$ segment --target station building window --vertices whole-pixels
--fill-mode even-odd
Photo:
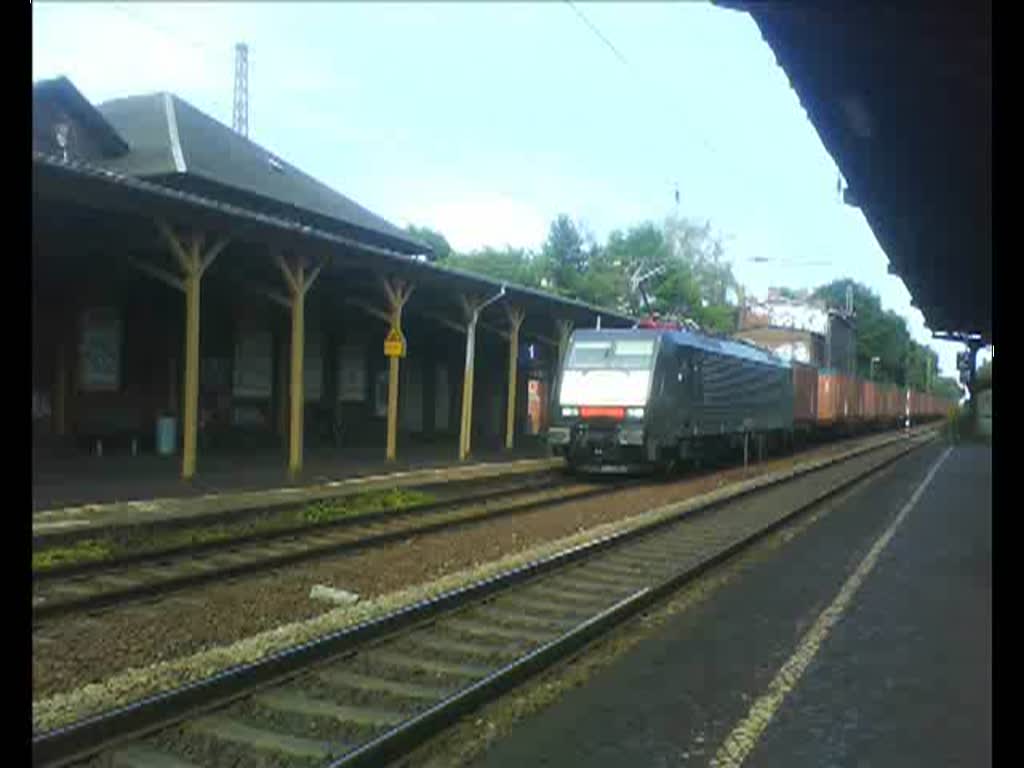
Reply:
[[[389,370],[383,370],[378,372],[375,378],[374,397],[374,410],[375,416],[383,418],[387,416],[388,402],[388,386]]]
[[[123,329],[121,312],[116,308],[111,307],[89,308],[83,312],[79,348],[79,389],[83,392],[118,392],[121,387],[121,372]]]
[[[365,347],[354,344],[346,344],[339,347],[338,358],[337,383],[337,396],[339,401],[345,403],[366,403],[368,390],[367,383],[367,364]]]
[[[272,353],[273,345],[270,330],[243,330],[239,332],[235,345],[233,373],[233,395],[235,399],[232,415],[232,422],[237,426],[265,426],[269,417],[265,407],[269,402],[272,393],[273,361]]]

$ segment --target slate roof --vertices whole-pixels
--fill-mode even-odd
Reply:
[[[151,180],[185,190],[198,192],[270,214],[282,215],[349,236],[365,238],[379,246],[410,255],[430,253],[430,248],[392,224],[281,159],[268,150],[236,132],[173,94],[159,93],[116,99],[98,105],[98,110],[132,148],[128,154],[105,161],[106,167],[121,174]]]
[[[33,101],[49,99],[60,102],[69,115],[76,120],[91,133],[103,151],[112,156],[126,154],[129,150],[129,145],[124,139],[93,105],[82,95],[68,78],[61,76],[56,78],[39,81],[33,84]]]

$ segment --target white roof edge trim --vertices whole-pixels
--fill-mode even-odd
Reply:
[[[165,92],[163,96],[165,112],[168,127],[169,137],[172,153],[176,170],[180,173],[186,172],[186,167],[181,146],[174,107],[172,98],[170,94]]]

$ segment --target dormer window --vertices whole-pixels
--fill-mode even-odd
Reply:
[[[70,124],[63,122],[59,122],[54,127],[55,140],[62,153],[62,160],[68,161],[68,151],[70,136]]]

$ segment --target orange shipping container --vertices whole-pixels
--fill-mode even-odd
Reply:
[[[838,388],[835,375],[819,371],[818,379],[817,418],[818,423],[824,425],[834,423],[836,416],[835,402],[837,398],[836,393]]]
[[[819,372],[818,377],[818,423],[827,424],[846,422],[855,417],[857,410],[857,398],[855,381],[849,377],[837,373]]]
[[[818,370],[814,367],[802,363],[794,362],[792,366],[793,373],[794,407],[794,421],[798,423],[814,422],[818,414]]]
[[[865,420],[866,382],[858,378],[853,378],[851,381],[853,396],[853,401],[851,407],[851,418],[855,421],[861,421]]]
[[[901,390],[894,386],[889,386],[887,392],[886,399],[887,403],[886,408],[886,419],[893,421],[897,420],[902,412],[901,403]]]
[[[862,414],[864,419],[868,421],[872,421],[876,420],[879,414],[878,389],[874,382],[863,381],[863,390],[864,394]]]

